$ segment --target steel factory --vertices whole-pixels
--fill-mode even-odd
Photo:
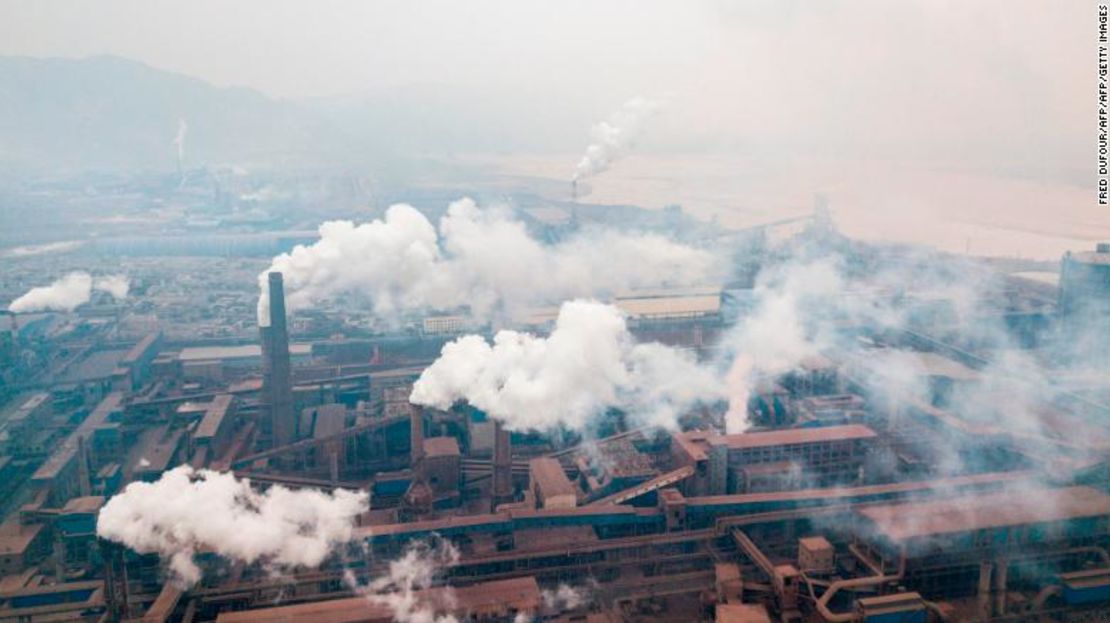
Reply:
[[[725,433],[725,401],[715,396],[680,414],[675,430],[641,426],[632,413],[610,408],[589,434],[556,434],[518,428],[464,400],[444,409],[412,404],[413,386],[447,343],[466,330],[489,331],[464,317],[430,314],[413,330],[359,338],[320,334],[287,310],[284,275],[268,273],[268,317],[255,340],[193,339],[156,330],[141,336],[47,330],[70,345],[49,374],[21,386],[3,409],[0,468],[5,518],[0,527],[0,622],[249,622],[533,621],[609,623],[662,621],[789,622],[1096,621],[1110,617],[1110,381],[1061,373],[1017,404],[1012,390],[1034,382],[991,364],[995,346],[967,339],[943,308],[908,283],[867,295],[901,302],[912,320],[897,326],[863,326],[849,315],[829,313],[838,339],[785,368],[757,373],[743,407],[747,430]],[[101,509],[138,482],[153,485],[179,465],[233,476],[254,491],[364,492],[370,501],[318,565],[279,565],[227,556],[211,543],[194,546],[200,580],[182,583],[158,551],[136,549],[100,534]],[[998,291],[973,321],[1004,326],[1008,343],[1047,361],[1093,317],[1107,326],[1109,248],[1065,256],[1057,285],[1048,287],[1018,267],[991,265]],[[612,296],[638,342],[659,341],[708,364],[722,356],[729,335],[757,303],[750,283],[632,290]],[[381,582],[412,556],[414,544],[450,552],[419,582]],[[867,272],[895,260],[891,250],[844,242]],[[517,315],[517,327],[542,334],[550,329],[556,311],[539,307]],[[7,341],[30,340],[34,318],[15,316]]]

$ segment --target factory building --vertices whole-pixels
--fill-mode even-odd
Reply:
[[[512,623],[523,620],[529,620],[540,611],[542,603],[541,593],[534,577],[490,581],[452,589],[432,588],[414,591],[412,609],[457,616],[463,620],[487,623]],[[391,623],[396,622],[394,609],[384,600],[366,596],[294,605],[270,607],[240,612],[221,612],[216,619],[217,623],[251,623],[269,621],[281,621],[285,623]]]
[[[631,291],[618,295],[613,302],[633,324],[643,323],[674,322],[701,320],[719,320],[721,308],[722,291],[720,287],[697,287],[695,288],[643,289]]]
[[[577,495],[576,490],[559,461],[549,457],[540,457],[529,461],[529,489],[538,508],[546,509],[555,508],[574,508],[577,504]]]
[[[1100,325],[1091,323],[1110,318],[1110,243],[1099,243],[1094,251],[1069,252],[1063,257],[1060,274],[1058,311],[1064,330],[1075,334],[1087,327]],[[1086,337],[1078,334],[1074,337]]]
[[[156,331],[146,335],[128,351],[121,361],[117,371],[120,381],[117,391],[131,391],[143,385],[148,379],[152,372],[152,364],[162,348],[163,341],[161,331]]]
[[[219,394],[205,407],[203,415],[193,432],[194,456],[193,464],[205,467],[211,459],[223,456],[229,448],[234,427],[234,422],[237,406],[237,399],[229,394]]]
[[[457,440],[453,437],[432,437],[423,439],[422,472],[437,499],[444,498],[453,499],[458,497],[459,491],[461,467],[461,454]]]
[[[43,523],[22,523],[16,518],[0,523],[0,576],[6,576],[20,573],[38,562],[50,553],[51,533],[49,526]]]
[[[233,381],[257,372],[262,364],[262,348],[258,345],[247,344],[235,346],[192,346],[181,349],[172,360],[177,369],[169,376],[179,376],[188,381],[201,381],[215,384]],[[312,354],[312,344],[297,344],[289,345],[291,363],[310,361]]]
[[[32,487],[35,491],[34,500],[27,508],[61,508],[70,498],[91,493],[91,472],[116,459],[122,446],[120,439],[119,420],[122,416],[122,393],[112,393],[102,400],[92,411],[33,474],[31,478]]]
[[[694,467],[695,477],[686,490],[694,494],[719,495],[729,493],[753,493],[860,481],[862,467],[869,445],[878,436],[871,428],[857,424],[835,426],[811,427],[729,435],[720,435],[694,431],[674,434],[672,438],[672,452],[676,464]]]
[[[642,452],[629,439],[620,439],[599,447],[593,452],[581,453],[574,457],[574,464],[579,474],[578,483],[589,499],[596,500],[641,484],[658,475],[659,470],[651,458]]]
[[[1047,598],[1061,596],[1065,602],[1076,604],[1110,588],[1110,578],[1072,588],[1073,593],[1065,596],[1055,578],[1086,568],[1086,564],[1110,564],[1104,546],[1110,534],[1110,495],[1087,487],[1044,488],[1036,487],[1005,490],[968,497],[953,497],[871,506],[859,509],[855,513],[853,553],[888,582],[898,582],[928,598],[977,597],[975,609],[957,617],[1002,617],[1016,613],[1008,610],[1042,606]],[[1035,602],[1012,603],[1010,590],[1024,586],[1042,588]],[[828,591],[833,592],[839,588],[835,582]],[[832,596],[821,599],[828,604]]]
[[[11,457],[21,457],[45,454],[53,446],[54,436],[44,425],[53,415],[53,403],[48,392],[38,392],[33,394],[7,415],[0,437],[3,441],[3,453]]]

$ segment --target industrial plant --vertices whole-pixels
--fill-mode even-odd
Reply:
[[[1069,253],[1057,267],[977,260],[851,241],[836,232],[820,199],[817,212],[784,242],[770,242],[775,224],[714,241],[738,252],[726,280],[625,289],[574,309],[537,305],[481,319],[462,301],[445,311],[414,312],[402,327],[367,335],[321,334],[312,327],[343,310],[289,312],[291,296],[307,282],[277,270],[264,270],[257,336],[239,340],[151,332],[127,338],[118,302],[96,298],[76,313],[12,313],[3,332],[9,398],[2,421],[4,521],[0,528],[0,621],[174,622],[565,621],[875,622],[894,621],[1092,621],[1110,616],[1110,382],[1080,366],[1106,327],[1110,252],[1106,245]],[[644,384],[614,381],[618,397],[587,402],[581,422],[572,417],[592,380],[575,377],[546,396],[547,366],[575,334],[571,314],[612,309],[624,358],[682,363]],[[443,381],[465,343],[487,349],[460,359],[490,375],[510,338],[542,351],[539,364],[523,358],[487,388]],[[973,286],[973,311],[958,310],[961,294],[935,286],[954,275]],[[833,265],[813,283],[795,276]]]
[[[0,0],[0,623],[1110,623],[1110,2],[859,0],[520,1]]]

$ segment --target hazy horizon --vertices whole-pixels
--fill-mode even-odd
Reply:
[[[1011,165],[1068,168],[1085,166],[1090,147],[1085,123],[1093,109],[1086,85],[1088,10],[1084,3],[1015,2],[839,2],[810,7],[798,2],[740,2],[480,3],[325,2],[307,6],[288,2],[187,3],[118,1],[98,3],[16,2],[2,2],[5,19],[0,26],[0,54],[72,58],[109,53],[222,86],[248,86],[272,97],[297,99],[345,96],[431,83],[492,94],[525,93],[552,108],[571,106],[600,117],[632,96],[670,97],[668,109],[644,139],[645,148],[660,145],[790,156],[882,158],[956,166]]]

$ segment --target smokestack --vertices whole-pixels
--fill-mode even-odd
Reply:
[[[185,143],[188,130],[188,125],[184,118],[179,119],[177,134],[174,139],[173,144],[176,149],[176,157],[177,173],[180,181],[180,185],[183,186],[185,182],[184,167]]]
[[[88,446],[84,436],[78,436],[78,454],[77,458],[78,462],[78,467],[79,491],[81,496],[89,496],[92,494],[90,472]]]
[[[494,507],[499,504],[512,501],[511,444],[509,431],[504,430],[500,421],[495,420],[494,437],[493,476],[493,483],[492,494]]]
[[[108,610],[108,620],[113,622],[130,619],[128,579],[126,570],[125,557],[126,546],[103,539],[97,539],[104,565],[105,600]]]
[[[410,404],[410,462],[413,469],[417,469],[423,457],[423,425],[422,408],[416,405]]]
[[[260,406],[269,423],[273,448],[291,444],[296,438],[296,420],[293,407],[291,367],[288,343],[282,273],[271,271],[268,275],[269,291],[269,327],[260,327],[262,352],[263,392],[264,404]]]

